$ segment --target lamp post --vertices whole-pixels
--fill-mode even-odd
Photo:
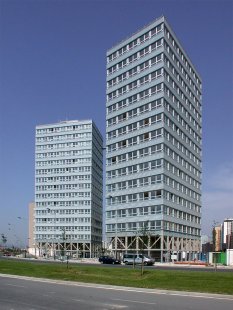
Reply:
[[[117,260],[117,256],[118,242],[118,210],[115,210],[115,216],[116,220],[115,229],[115,256]]]
[[[17,236],[18,237],[18,241],[21,241],[22,245],[21,243],[21,246],[26,248],[27,247],[26,243],[28,244],[28,237],[26,242],[26,240],[25,239],[25,235],[22,239]],[[28,218],[23,217],[21,216],[17,216],[17,219],[23,222],[27,222],[28,225]]]
[[[68,265],[69,259],[66,249],[66,232],[65,227],[60,230],[64,233],[62,233],[62,238],[64,246],[63,248],[64,254],[64,258],[66,255],[66,265],[68,270]]]
[[[118,213],[116,208],[115,210],[115,221],[116,219],[115,224],[115,256],[117,259],[117,246],[118,242],[117,244],[118,234]],[[111,199],[111,203],[113,198],[115,198],[111,195],[109,195],[108,198]]]
[[[61,230],[62,231],[62,235],[63,247],[63,251],[61,255],[61,256],[65,257],[66,253],[66,231],[64,226]]]
[[[55,245],[55,241],[54,243],[55,239],[56,223],[56,213],[54,209],[54,219],[53,217],[54,223],[54,231],[52,241],[53,257],[54,260],[56,260]],[[47,208],[48,213],[52,214],[52,210],[49,208]]]

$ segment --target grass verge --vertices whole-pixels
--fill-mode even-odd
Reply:
[[[8,260],[0,260],[0,273],[9,274],[28,276],[40,278],[56,279],[63,280],[90,283],[107,284],[111,285],[135,287],[142,288],[153,288],[171,290],[175,290],[199,292],[211,293],[228,294],[233,295],[233,272],[211,272],[164,270],[146,269],[142,277],[139,269],[134,269],[110,267],[107,268],[96,265],[91,266],[73,265],[69,265],[68,270],[65,264],[52,264],[14,261]]]

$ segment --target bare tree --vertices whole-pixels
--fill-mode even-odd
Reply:
[[[145,221],[147,222],[143,222],[143,226],[137,231],[137,233],[139,240],[139,244],[138,242],[139,247],[139,251],[141,255],[142,260],[141,265],[141,277],[144,273],[144,251],[145,247],[148,248],[149,244],[150,235],[149,225],[149,221]]]
[[[214,220],[212,227],[213,228],[212,231],[213,247],[213,259],[215,271],[217,271],[217,259],[216,244],[216,227],[218,223],[215,221]]]
[[[1,240],[3,244],[3,246],[4,248],[7,241],[7,237],[3,234],[1,234]]]

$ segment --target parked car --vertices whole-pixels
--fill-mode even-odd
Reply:
[[[113,257],[109,256],[103,256],[99,257],[99,262],[103,264],[121,264],[121,261]]]
[[[143,254],[133,254],[129,253],[131,254],[124,254],[123,259],[123,263],[128,264],[142,264],[142,261],[144,265],[152,265],[156,262],[155,261],[154,259]]]

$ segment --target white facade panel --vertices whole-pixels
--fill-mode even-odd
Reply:
[[[106,231],[109,242],[115,241],[113,248],[116,252],[132,251],[139,248],[135,246],[130,248],[130,239],[125,238],[126,234],[131,237],[138,236],[143,227],[148,230],[152,240],[156,236],[160,236],[155,247],[150,246],[146,249],[156,256],[160,250],[161,261],[164,253],[176,250],[194,252],[200,251],[201,207],[201,83],[200,78],[165,19],[162,17],[112,48],[107,54],[106,153]],[[168,239],[164,249],[164,235]]]
[[[47,243],[51,243],[54,247],[65,243],[70,244],[70,252],[72,252],[72,244],[76,243],[76,251],[80,250],[78,244],[89,243],[89,255],[91,255],[91,244],[97,244],[101,245],[102,239],[102,154],[103,143],[101,135],[93,122],[89,121],[67,121],[54,124],[36,126],[36,133],[35,170],[35,229],[34,233],[36,243],[47,247]]]

